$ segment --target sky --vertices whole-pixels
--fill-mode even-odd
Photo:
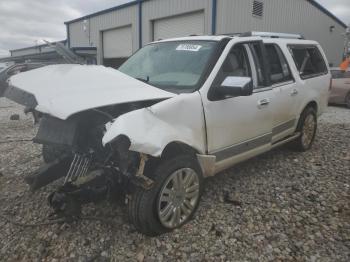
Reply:
[[[64,22],[98,11],[130,1],[131,0],[0,0],[0,56],[9,56],[8,50],[26,47],[44,43],[43,40],[52,41],[64,40],[66,37],[66,29]],[[343,21],[347,24],[350,24],[350,0],[316,0],[319,2]]]

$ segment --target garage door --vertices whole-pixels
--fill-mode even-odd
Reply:
[[[195,12],[197,13],[192,13],[163,19],[155,20],[153,24],[153,40],[165,39],[175,37],[187,36],[195,34],[198,35],[204,35],[204,12]]]
[[[116,29],[105,31],[103,33],[103,51],[104,65],[115,67],[117,67],[127,59],[132,53],[132,33],[131,26],[127,26],[129,27],[124,27]]]

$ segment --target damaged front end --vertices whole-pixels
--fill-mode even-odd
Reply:
[[[40,126],[34,141],[43,145],[43,156],[46,163],[33,174],[29,175],[26,180],[31,190],[35,191],[61,178],[63,181],[61,186],[49,196],[49,202],[56,214],[75,217],[79,216],[82,204],[108,198],[116,192],[127,194],[134,184],[148,189],[153,182],[143,176],[143,169],[145,165],[146,157],[139,153],[129,150],[130,142],[126,136],[120,136],[106,146],[102,145],[102,139],[106,131],[106,123],[113,123],[114,119],[126,113],[154,105],[175,95],[133,78],[119,71],[101,66],[63,65],[53,65],[15,75],[11,78],[3,96],[26,107],[25,112],[31,112]]]
[[[44,114],[40,120],[40,127],[33,141],[55,150],[55,156],[44,155],[44,159],[54,159],[47,163],[25,179],[31,190],[35,191],[63,177],[62,185],[49,195],[48,199],[55,215],[70,218],[76,218],[80,216],[83,204],[108,199],[115,199],[117,195],[127,195],[135,185],[147,189],[151,188],[153,181],[142,174],[148,159],[146,155],[130,151],[130,140],[125,136],[119,136],[111,143],[105,146],[102,145],[102,138],[106,130],[105,123],[110,122],[121,114],[148,106],[156,102],[138,102],[89,110],[73,116],[64,121],[60,119]]]

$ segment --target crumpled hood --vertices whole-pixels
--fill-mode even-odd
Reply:
[[[63,120],[76,113],[90,109],[105,106],[130,102],[153,100],[170,98],[177,95],[172,93],[159,89],[131,77],[117,70],[103,66],[85,65],[51,65],[45,67],[16,75],[10,78],[10,88],[14,87],[34,95],[37,103],[36,110],[54,116]]]

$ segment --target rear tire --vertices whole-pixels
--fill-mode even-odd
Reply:
[[[310,149],[314,141],[317,129],[317,115],[316,110],[312,107],[307,107],[302,113],[299,120],[298,126],[296,131],[301,133],[301,134],[298,138],[291,142],[291,148],[297,151],[304,152]]]
[[[128,210],[129,218],[139,232],[149,236],[155,236],[170,231],[183,225],[191,219],[197,208],[203,189],[203,179],[201,170],[195,158],[191,156],[178,156],[171,159],[162,161],[152,174],[145,174],[154,180],[154,185],[150,190],[146,190],[140,187],[136,187],[128,202]]]

